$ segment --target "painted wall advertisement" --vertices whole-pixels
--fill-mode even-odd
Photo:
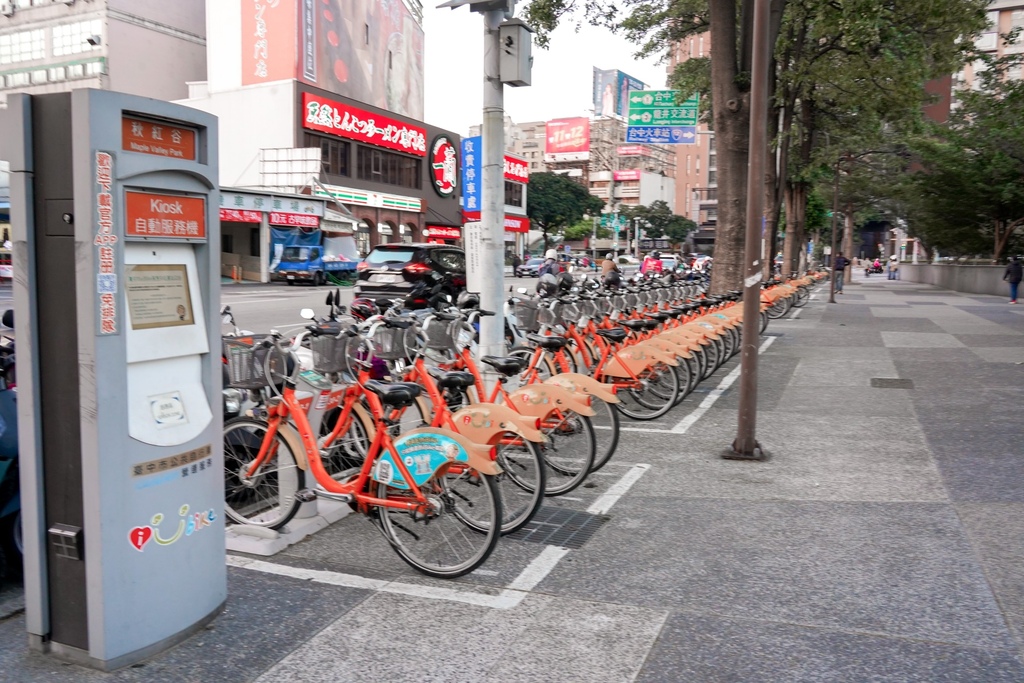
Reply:
[[[628,92],[635,90],[644,90],[647,86],[640,81],[618,70],[602,70],[594,67],[593,87],[594,93],[594,111],[601,116],[625,116],[628,111]]]
[[[589,160],[590,123],[588,117],[576,117],[574,118],[558,119],[546,122],[545,160],[574,161]]]
[[[242,0],[242,85],[249,85],[293,78],[368,104],[419,120],[424,118],[423,29],[404,2],[393,0]]]

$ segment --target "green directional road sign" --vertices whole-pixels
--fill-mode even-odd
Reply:
[[[695,95],[681,103],[677,103],[678,91],[665,90],[655,91],[632,91],[629,95],[629,108],[627,118],[628,126],[696,126],[699,107],[699,95]]]

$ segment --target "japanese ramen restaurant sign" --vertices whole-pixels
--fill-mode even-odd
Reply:
[[[423,157],[427,155],[426,130],[422,128],[321,97],[308,92],[303,94],[303,127],[337,136]]]
[[[122,149],[127,151],[184,160],[196,160],[196,130],[184,126],[153,122],[125,115],[122,118]]]
[[[159,194],[146,192],[128,191],[126,195],[126,236],[165,239],[206,239],[205,202],[204,198]]]

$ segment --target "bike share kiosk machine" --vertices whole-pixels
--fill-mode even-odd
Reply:
[[[19,421],[27,623],[30,647],[106,671],[138,661],[179,642],[214,618],[226,600],[222,441],[217,121],[214,116],[178,105],[106,91],[77,90],[70,93],[9,96],[7,111],[0,110],[0,157],[10,162],[19,394]]]

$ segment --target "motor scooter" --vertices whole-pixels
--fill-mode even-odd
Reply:
[[[0,341],[0,578],[16,579],[21,576],[23,548],[20,507],[20,490],[18,460],[18,435],[15,363],[15,341],[4,336]],[[13,311],[7,310],[0,320],[5,327],[14,329]]]

